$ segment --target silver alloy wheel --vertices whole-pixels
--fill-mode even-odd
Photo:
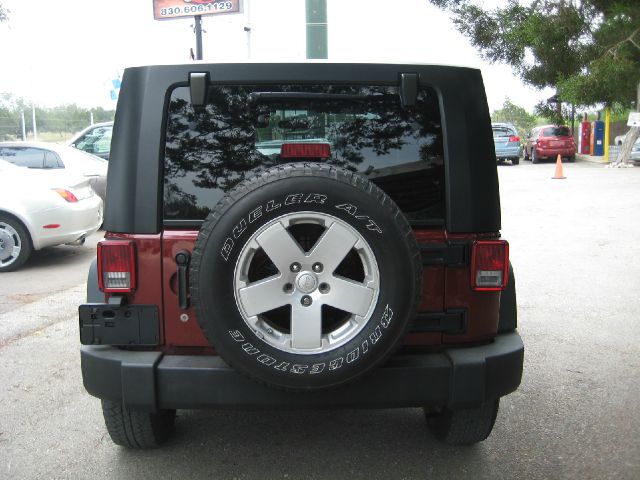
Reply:
[[[300,354],[316,354],[335,349],[353,339],[369,321],[377,302],[379,291],[379,272],[375,256],[365,239],[349,224],[333,216],[314,212],[300,212],[282,216],[268,223],[249,239],[240,253],[234,272],[234,291],[236,303],[245,322],[262,340],[282,351]],[[300,226],[314,226],[323,230],[318,239],[307,252],[289,231]],[[274,268],[272,275],[254,281],[250,280],[250,272],[260,256],[266,256]],[[357,263],[362,274],[345,276],[334,272],[348,256]],[[268,312],[285,307],[288,324],[270,322]],[[329,314],[324,305],[344,314],[340,321],[327,322]]]
[[[19,256],[22,249],[22,241],[18,233],[11,224],[0,222],[0,266],[7,267],[16,261]]]

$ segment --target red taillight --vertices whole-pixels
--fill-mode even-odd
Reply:
[[[329,158],[331,155],[329,143],[282,143],[280,157],[283,158]]]
[[[505,241],[485,241],[481,240],[474,242],[472,249],[471,270],[471,276],[472,288],[477,291],[500,291],[505,289],[507,285],[508,271],[508,243]]]
[[[100,290],[106,293],[131,293],[136,287],[135,248],[134,242],[130,241],[103,241],[98,243],[97,248],[98,277]]]
[[[52,189],[56,192],[64,199],[68,202],[73,203],[78,202],[77,198],[73,193],[68,190],[59,188]]]
[[[516,135],[513,135],[509,137],[509,142],[520,142],[520,137]]]

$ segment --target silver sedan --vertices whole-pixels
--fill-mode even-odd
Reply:
[[[89,154],[68,146],[50,143],[38,142],[0,142],[0,160],[4,160],[15,165],[31,169],[48,170],[55,170],[62,169],[86,177],[94,190],[104,201],[106,192],[106,180],[108,165],[107,161],[94,155]]]
[[[37,250],[50,246],[64,244],[82,244],[85,238],[99,229],[103,219],[103,202],[95,193],[86,177],[72,174],[63,170],[52,171],[34,170],[15,166],[0,159],[0,272],[13,271],[26,262],[33,250]]]

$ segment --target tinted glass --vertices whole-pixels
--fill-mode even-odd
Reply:
[[[165,155],[164,216],[166,220],[203,220],[222,196],[240,182],[266,168],[291,161],[310,161],[310,159],[282,158],[281,149],[284,143],[313,143],[329,146],[329,158],[313,159],[359,172],[387,192],[414,223],[427,222],[443,218],[443,148],[439,109],[435,92],[428,90],[419,92],[416,107],[402,108],[397,87],[321,85],[307,86],[283,85],[263,86],[211,86],[206,106],[193,108],[189,100],[189,90],[186,86],[175,89],[172,94],[168,114]]]
[[[507,126],[492,126],[493,133],[493,137],[507,136],[516,135],[516,134],[515,130]]]
[[[44,168],[52,169],[53,168],[64,168],[64,165],[58,155],[55,152],[45,151]]]
[[[112,126],[105,126],[103,127],[97,127],[84,135],[75,143],[75,147],[83,151],[94,154],[102,154],[110,152],[110,148],[112,133]]]
[[[9,162],[22,167],[35,168],[43,168],[44,164],[44,155],[45,151],[37,148],[21,147],[5,147],[0,150],[0,155],[2,159]]]
[[[560,127],[547,127],[543,129],[543,131],[542,136],[546,137],[557,136],[571,136],[570,130],[568,127],[562,126]]]

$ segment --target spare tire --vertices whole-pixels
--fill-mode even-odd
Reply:
[[[191,296],[199,323],[206,337],[225,361],[245,374],[268,385],[291,390],[312,390],[332,387],[354,380],[381,363],[400,342],[417,307],[421,291],[421,265],[416,241],[407,221],[393,201],[381,190],[356,173],[322,164],[287,164],[266,171],[257,177],[241,183],[223,198],[203,223],[192,255],[190,273]]]

